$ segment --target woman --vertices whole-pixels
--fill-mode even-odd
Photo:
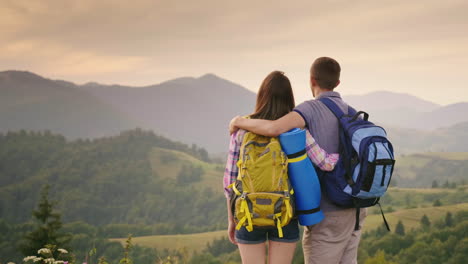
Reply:
[[[246,130],[239,130],[231,135],[229,154],[224,177],[224,189],[227,200],[228,216],[228,234],[231,242],[238,245],[243,264],[258,263],[265,263],[266,258],[265,249],[265,244],[268,239],[268,247],[268,263],[273,264],[278,264],[291,263],[295,249],[296,243],[299,239],[299,231],[297,219],[293,219],[289,224],[283,227],[283,236],[279,237],[276,227],[266,228],[255,228],[249,233],[244,226],[239,230],[235,230],[236,225],[232,214],[230,202],[232,191],[228,186],[232,184],[236,179],[238,175],[237,163],[239,159],[239,152]],[[254,119],[260,119],[275,120],[283,116],[292,111],[295,106],[293,94],[290,82],[283,72],[275,71],[268,75],[262,83],[258,92],[257,96],[255,112],[249,116]],[[338,154],[328,154],[316,144],[312,136],[307,131],[306,135],[307,153],[312,162],[318,166],[323,170],[329,171],[333,169],[338,159]]]

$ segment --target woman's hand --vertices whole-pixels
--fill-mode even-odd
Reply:
[[[231,243],[234,243],[232,244],[237,245],[237,242],[235,240],[235,225],[234,221],[231,221],[230,219],[228,226],[228,237]]]
[[[235,132],[240,129],[236,126],[237,119],[238,120],[239,118],[243,118],[241,116],[237,116],[233,118],[230,122],[229,126],[229,130],[230,134],[236,133]]]
[[[234,221],[234,218],[232,214],[230,200],[226,198],[226,202],[228,215],[227,220],[228,218],[228,237],[231,243],[232,243],[237,246],[237,242],[235,240],[235,229],[236,225]]]

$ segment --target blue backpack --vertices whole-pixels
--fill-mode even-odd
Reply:
[[[390,183],[395,163],[393,148],[391,143],[387,138],[386,131],[381,127],[375,125],[368,120],[369,115],[362,111],[357,112],[352,107],[348,106],[348,114],[344,114],[342,110],[329,98],[318,99],[327,106],[334,114],[338,118],[340,126],[339,134],[340,146],[340,158],[332,172],[326,172],[320,171],[319,175],[323,191],[332,202],[340,207],[349,208],[356,208],[356,221],[355,230],[359,230],[359,222],[360,208],[370,207],[377,204],[380,206],[379,199],[385,194]],[[383,219],[388,230],[390,230],[387,222],[380,207]],[[359,117],[363,114],[363,118]]]

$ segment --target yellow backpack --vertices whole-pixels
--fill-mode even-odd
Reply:
[[[262,227],[273,226],[277,228],[279,237],[283,237],[282,227],[288,224],[294,215],[294,208],[292,198],[293,190],[289,181],[287,168],[288,162],[287,157],[282,150],[278,139],[257,135],[250,132],[245,133],[240,150],[239,160],[237,164],[239,171],[237,179],[231,186],[234,192],[232,203],[234,220],[237,224],[236,229],[238,230],[244,225],[249,232],[255,227]]]

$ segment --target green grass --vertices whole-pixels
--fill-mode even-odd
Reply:
[[[164,235],[150,236],[136,237],[132,238],[133,244],[159,249],[168,249],[173,250],[186,248],[190,252],[196,251],[199,252],[206,248],[207,243],[220,238],[227,235],[227,230],[222,230],[220,231],[208,232],[202,233],[179,235]],[[119,239],[111,239],[111,241],[116,241],[124,244],[126,239],[124,237]]]
[[[444,206],[445,206],[463,203],[468,203],[468,192],[465,192],[468,186],[464,186],[459,186],[455,189],[443,188],[403,188],[391,187],[386,194],[381,200],[381,204],[384,209],[384,212],[390,212],[408,209],[432,207],[437,200]],[[369,209],[369,214],[380,214],[379,206],[374,207]]]
[[[398,193],[405,194],[403,193],[408,193],[412,194],[417,193],[427,194],[442,193],[447,193],[456,192],[457,190],[458,189],[438,188],[406,188],[394,187],[390,187],[388,191],[388,192],[393,194]]]
[[[446,160],[459,160],[457,161],[464,160],[468,160],[468,152],[427,152],[429,153],[420,154],[418,155],[434,158],[438,158]]]
[[[445,217],[446,213],[450,212],[454,214],[459,211],[468,210],[468,203],[461,203],[457,204],[437,207],[432,207],[408,209],[401,210],[391,213],[386,213],[385,216],[391,228],[394,229],[398,221],[401,220],[407,230],[419,227],[421,218],[425,213],[433,224],[436,221]],[[376,228],[381,225],[382,225],[383,221],[382,217],[379,213],[374,215],[369,215],[366,220],[364,230],[371,230]]]
[[[179,173],[184,165],[190,165],[203,168],[202,181],[194,183],[194,187],[210,187],[213,191],[217,192],[222,190],[222,180],[224,169],[224,167],[219,164],[211,164],[200,160],[188,154],[178,151],[159,148],[153,148],[149,156],[152,169],[158,177],[176,179]]]
[[[442,164],[447,164],[451,164],[450,161],[461,162],[468,160],[468,152],[428,152],[426,153],[420,153],[408,155],[403,155],[396,158],[397,162],[395,168],[402,173],[400,173],[400,177],[407,179],[414,179],[418,176],[418,172],[425,167],[429,166],[435,161],[446,161]],[[443,165],[446,166],[454,166],[452,165]]]
[[[133,243],[138,245],[160,249],[168,249],[172,250],[185,248],[190,252],[197,251],[199,252],[205,248],[207,243],[227,235],[226,229],[219,231],[181,235],[162,235],[138,237],[133,237]],[[419,227],[421,218],[425,213],[429,218],[433,224],[436,220],[442,219],[448,211],[454,214],[459,211],[468,210],[468,203],[462,203],[462,204],[434,207],[407,209],[385,214],[387,220],[392,230],[393,231],[398,221],[401,220],[405,226],[406,230]],[[369,231],[374,229],[383,224],[382,216],[380,215],[369,215],[366,219],[364,226],[363,231]],[[125,238],[121,238],[119,239],[110,239],[113,241],[117,241],[123,244],[125,242]]]

